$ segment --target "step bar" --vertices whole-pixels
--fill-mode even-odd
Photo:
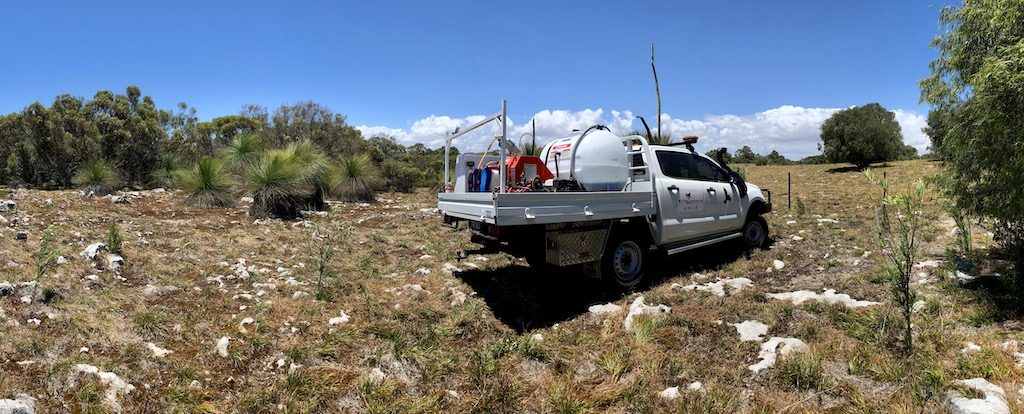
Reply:
[[[705,238],[669,245],[665,247],[667,255],[674,255],[686,251],[737,238],[742,237],[742,232],[731,232],[726,234],[713,235]]]

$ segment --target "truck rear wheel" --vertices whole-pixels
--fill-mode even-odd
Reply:
[[[632,240],[622,238],[611,240],[602,260],[602,277],[605,282],[616,288],[627,289],[634,287],[642,280],[645,270],[645,251],[639,244]]]
[[[768,228],[767,223],[763,217],[759,215],[754,215],[748,219],[744,226],[742,231],[743,235],[743,239],[746,245],[751,248],[759,248],[763,247],[768,238]]]

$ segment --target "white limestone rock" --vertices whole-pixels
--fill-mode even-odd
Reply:
[[[342,311],[338,317],[333,317],[329,319],[328,324],[332,326],[345,324],[349,322],[351,318],[346,312]]]
[[[761,345],[758,357],[761,360],[756,364],[751,365],[747,367],[756,374],[762,370],[774,366],[779,356],[784,356],[796,351],[806,350],[807,346],[804,342],[796,338],[782,337],[772,337]]]
[[[849,308],[856,308],[877,305],[881,304],[877,302],[862,300],[855,300],[846,294],[839,294],[833,289],[826,289],[821,294],[806,290],[802,290],[791,292],[771,293],[765,294],[770,298],[792,302],[795,305],[799,305],[809,300],[820,301],[832,304],[841,304]]]
[[[709,282],[702,284],[692,284],[684,286],[677,284],[670,285],[672,289],[679,289],[697,291],[706,291],[718,296],[725,296],[727,287],[729,288],[728,293],[731,295],[739,292],[746,288],[752,288],[754,285],[751,279],[740,277],[742,278],[733,278],[720,280],[713,282]]]
[[[152,342],[148,342],[146,345],[149,350],[158,358],[163,358],[169,354],[173,353],[173,351],[160,347]]]
[[[640,315],[658,315],[670,312],[671,308],[664,305],[651,306],[644,303],[644,298],[642,295],[634,299],[625,318],[623,323],[626,330],[631,332],[632,325],[634,318]]]
[[[106,250],[106,247],[104,243],[93,243],[86,247],[80,254],[84,259],[89,260],[94,260],[98,254]]]
[[[222,336],[217,342],[215,348],[216,353],[220,356],[225,358],[229,355],[228,351],[228,347],[230,342],[230,338],[226,336]]]
[[[735,327],[740,336],[740,342],[751,341],[761,341],[768,331],[769,327],[764,323],[754,320],[747,320],[742,322],[729,324]]]
[[[83,373],[97,376],[102,384],[107,387],[104,393],[104,403],[116,412],[121,412],[120,397],[130,393],[136,388],[121,378],[116,373],[101,371],[98,367],[85,364],[76,364],[75,371],[79,373]]]
[[[1007,414],[1011,413],[1004,389],[981,378],[974,378],[972,379],[955,381],[958,383],[975,390],[982,394],[984,398],[967,398],[957,391],[951,389],[947,394],[951,413],[956,414]]]

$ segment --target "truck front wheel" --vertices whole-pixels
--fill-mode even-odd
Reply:
[[[763,217],[759,215],[754,215],[748,219],[744,226],[742,231],[743,235],[743,239],[746,245],[751,248],[759,248],[763,247],[768,237],[768,228],[767,223]]]
[[[643,248],[634,241],[626,239],[613,239],[609,244],[602,261],[602,278],[613,287],[624,289],[635,287],[643,278],[645,267],[645,253]]]

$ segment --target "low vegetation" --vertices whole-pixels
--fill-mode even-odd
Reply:
[[[374,200],[374,188],[379,185],[379,173],[366,155],[355,155],[348,157],[342,158],[332,173],[332,187],[334,191],[342,201],[349,201],[368,202]]]
[[[111,194],[119,182],[118,176],[112,167],[106,162],[102,160],[96,160],[87,164],[75,174],[74,182],[80,189],[83,193],[98,196],[103,196]]]
[[[214,208],[219,207],[229,207],[235,205],[235,199],[232,193],[234,182],[232,178],[228,173],[221,160],[210,157],[204,157],[197,161],[192,167],[176,173],[176,181],[181,190],[188,195],[183,201],[184,204],[196,207]]]
[[[914,352],[910,358],[903,352],[901,318],[884,277],[886,257],[878,248],[874,205],[882,191],[857,172],[827,172],[837,165],[747,166],[749,180],[773,189],[784,189],[788,172],[805,210],[801,217],[780,205],[767,217],[774,238],[772,249],[747,253],[718,246],[671,258],[651,269],[653,280],[639,290],[647,303],[670,306],[670,313],[637,317],[630,331],[623,327],[625,311],[604,315],[590,314],[588,306],[611,302],[627,308],[635,297],[602,291],[592,280],[565,272],[539,273],[507,254],[473,253],[460,262],[453,252],[473,247],[467,233],[445,230],[436,219],[433,192],[381,193],[373,204],[344,203],[300,221],[246,220],[246,206],[200,210],[182,204],[188,191],[142,192],[127,206],[86,199],[71,191],[16,190],[17,212],[3,214],[18,224],[0,229],[4,241],[23,230],[31,235],[26,243],[0,243],[0,254],[9,259],[4,279],[15,285],[37,279],[48,293],[27,305],[16,294],[0,298],[4,321],[0,326],[4,399],[23,392],[38,397],[37,412],[107,410],[108,383],[75,371],[76,364],[88,364],[116,375],[135,389],[115,397],[125,412],[280,412],[280,408],[312,412],[405,411],[447,412],[572,411],[685,412],[914,412],[939,410],[958,379],[984,377],[1015,395],[1024,373],[1003,343],[1013,339],[1014,312],[986,290],[945,282],[952,266],[914,267],[912,283],[922,304],[914,317]],[[920,262],[943,258],[955,225],[936,198],[921,203]],[[116,271],[80,258],[80,252],[95,241],[111,244],[109,223],[96,224],[96,216],[117,224],[126,263]],[[764,294],[827,288],[881,305],[852,308],[812,301],[796,305]],[[939,171],[940,164],[914,160],[885,167],[893,194]],[[803,351],[780,355],[775,365],[755,374],[747,367],[758,362],[761,344],[770,337],[795,338],[807,343]],[[754,287],[722,296],[672,287],[736,277],[749,277]],[[986,224],[970,229],[979,269],[990,268],[985,254],[993,244]],[[769,327],[763,341],[741,342],[733,323],[758,320]],[[37,275],[35,256],[44,249],[53,260],[49,270]],[[55,225],[47,248],[39,248],[49,222]],[[678,387],[675,400],[660,396],[669,387]],[[982,350],[961,351],[970,342]],[[227,337],[223,356],[216,345]]]

